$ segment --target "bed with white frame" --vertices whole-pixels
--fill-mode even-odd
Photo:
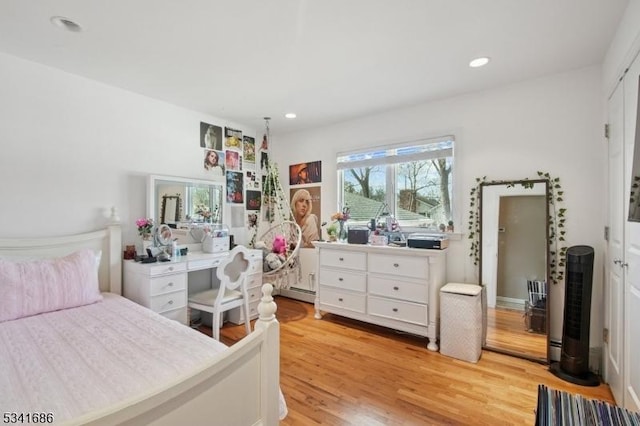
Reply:
[[[253,332],[232,346],[224,349],[207,360],[205,366],[195,371],[182,372],[162,385],[131,398],[104,406],[70,419],[61,419],[53,412],[48,419],[40,417],[41,423],[71,424],[111,425],[116,424],[138,425],[143,424],[165,425],[188,424],[202,424],[204,419],[210,424],[231,425],[276,425],[287,411],[279,389],[279,325],[275,318],[276,306],[271,295],[272,285],[264,284],[262,302],[258,309],[260,313]],[[112,217],[109,225],[104,230],[62,237],[17,239],[0,239],[0,259],[10,260],[19,259],[59,258],[86,248],[101,254],[98,272],[100,291],[121,294],[121,259],[122,251],[121,232],[117,217]],[[0,406],[3,412],[15,417],[22,415],[22,424],[34,413],[17,412],[18,407],[7,406],[12,402],[11,390],[0,391]],[[0,332],[3,324],[15,323],[29,318],[0,322]],[[3,349],[3,342],[0,341],[0,361]],[[199,333],[181,325],[191,333]],[[9,400],[3,402],[2,394]],[[5,365],[2,369],[12,367]]]

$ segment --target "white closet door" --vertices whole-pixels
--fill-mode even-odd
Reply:
[[[625,249],[622,266],[617,266],[624,276],[624,302],[625,322],[624,339],[625,343],[624,354],[625,361],[624,376],[624,406],[629,409],[640,412],[640,222],[627,222],[629,192],[636,134],[640,137],[640,133],[636,128],[638,120],[638,97],[640,69],[640,59],[636,58],[626,75],[624,81],[625,101],[624,105],[625,115],[625,165],[624,169],[625,189],[624,211],[625,215]],[[640,143],[636,146],[640,149]]]
[[[605,326],[608,330],[608,341],[604,343],[605,361],[605,378],[610,387],[616,402],[621,405],[624,399],[624,370],[623,357],[624,353],[623,300],[624,282],[621,268],[615,262],[623,257],[624,243],[624,224],[626,220],[623,213],[624,197],[624,154],[623,150],[624,112],[623,85],[619,84],[608,103],[609,121],[608,165],[609,193],[609,237],[607,263],[607,273],[604,292],[605,299],[604,303],[605,311],[604,320]]]

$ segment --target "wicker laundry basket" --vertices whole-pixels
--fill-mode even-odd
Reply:
[[[482,287],[474,284],[448,283],[440,289],[440,352],[444,355],[470,362],[475,363],[480,359],[483,341]]]

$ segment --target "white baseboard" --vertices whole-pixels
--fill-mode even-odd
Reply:
[[[496,306],[510,309],[514,309],[524,311],[525,305],[525,300],[500,296],[496,296]]]

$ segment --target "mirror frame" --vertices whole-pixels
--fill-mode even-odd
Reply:
[[[162,224],[161,219],[158,215],[160,206],[157,199],[157,185],[161,182],[175,183],[187,186],[191,185],[204,186],[212,186],[219,187],[221,196],[218,210],[220,219],[217,223],[223,223],[224,217],[224,201],[226,198],[225,190],[226,190],[224,182],[220,180],[207,180],[161,175],[149,175],[147,183],[147,213],[148,217],[153,218],[155,222],[158,226]],[[184,200],[180,200],[180,210],[184,212]]]
[[[484,182],[480,183],[478,196],[479,226],[479,235],[478,239],[479,249],[479,285],[483,285],[483,275],[482,271],[483,259],[483,237],[482,233],[483,217],[483,202],[484,188],[491,186],[495,186],[502,185],[507,187],[519,185],[534,185],[540,183],[545,184],[545,197],[546,201],[545,218],[545,238],[546,246],[545,251],[546,267],[545,276],[547,284],[547,294],[545,326],[546,338],[546,358],[543,359],[510,350],[488,346],[483,341],[483,348],[502,353],[539,362],[549,363],[551,354],[550,340],[551,318],[551,298],[550,243],[550,204],[551,200],[550,183],[548,179],[520,179],[522,180],[498,181]]]
[[[176,221],[181,217],[182,211],[182,200],[179,194],[174,195],[163,195],[162,198],[160,218],[160,222],[158,223],[164,224],[168,213],[169,215],[174,217]],[[176,202],[175,211],[171,212],[167,212],[167,200],[175,198]]]

